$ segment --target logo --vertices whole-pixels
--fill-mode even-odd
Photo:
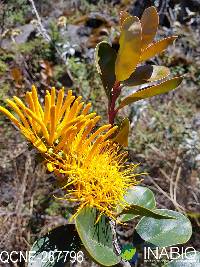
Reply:
[[[138,255],[137,254],[136,249],[133,245],[129,244],[128,244],[124,246],[123,245],[122,250],[120,255],[122,259],[130,262],[133,263],[137,260]]]
[[[144,261],[147,262],[167,262],[171,260],[181,260],[185,262],[194,262],[195,260],[196,254],[196,250],[192,247],[185,247],[187,248],[182,247],[178,247],[172,246],[174,247],[165,248],[167,247],[159,248],[157,247],[152,249],[149,247],[144,247]]]

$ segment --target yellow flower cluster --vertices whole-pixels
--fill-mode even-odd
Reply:
[[[112,218],[115,219],[116,207],[119,205],[123,207],[128,204],[124,202],[124,195],[129,187],[138,183],[135,178],[136,174],[132,173],[137,165],[125,165],[126,161],[126,153],[122,153],[117,145],[110,143],[110,141],[104,141],[100,137],[93,143],[89,145],[87,141],[82,147],[83,142],[79,143],[81,139],[79,135],[71,144],[71,150],[63,155],[50,155],[48,159],[48,166],[49,170],[54,172],[59,178],[60,175],[60,183],[63,184],[63,189],[67,191],[63,199],[74,202],[79,202],[80,205],[75,215],[76,216],[86,205],[97,208],[100,212],[100,216],[103,213]]]
[[[60,89],[56,100],[56,91],[54,87],[51,90],[51,92],[47,91],[45,96],[44,107],[41,106],[35,86],[32,86],[32,91],[26,93],[26,106],[17,96],[13,96],[13,100],[7,99],[6,102],[13,110],[17,114],[18,118],[14,117],[8,110],[3,107],[0,107],[0,111],[9,117],[12,122],[20,129],[22,133],[40,152],[45,153],[51,146],[56,147],[58,143],[55,141],[60,139],[57,149],[58,151],[69,137],[75,136],[81,127],[87,121],[95,117],[96,113],[87,114],[91,106],[90,102],[81,112],[84,102],[80,102],[82,97],[78,97],[75,101],[75,96],[72,95],[71,89],[64,100],[64,88]],[[96,121],[100,118],[96,117]]]
[[[47,91],[45,97],[44,106],[40,104],[35,86],[33,86],[32,91],[26,93],[26,105],[17,97],[13,96],[13,100],[7,100],[8,105],[12,108],[17,115],[16,117],[4,107],[0,107],[0,112],[4,113],[20,130],[25,137],[42,153],[49,171],[53,171],[57,177],[62,177],[62,184],[66,194],[63,198],[80,204],[74,216],[78,214],[83,207],[90,206],[96,208],[102,213],[114,219],[117,205],[124,205],[124,195],[129,187],[136,184],[134,171],[135,165],[126,165],[126,153],[121,152],[118,146],[109,140],[118,127],[113,127],[109,124],[101,126],[94,131],[97,123],[100,119],[100,116],[96,116],[96,113],[88,113],[91,106],[90,103],[84,106],[80,96],[76,98],[72,95],[72,91],[68,91],[67,96],[64,98],[64,88],[60,89],[57,95],[55,88],[51,88],[51,92]]]

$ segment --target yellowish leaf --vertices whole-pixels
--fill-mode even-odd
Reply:
[[[153,65],[152,68],[153,66],[153,71],[151,75],[147,80],[149,82],[156,81],[167,77],[170,73],[170,69],[164,66],[159,66]]]
[[[149,82],[156,81],[162,79],[166,77],[170,74],[170,69],[164,66],[148,65],[144,65],[142,66],[137,67],[133,74],[132,73],[130,77],[126,80],[122,83],[126,86],[134,86],[143,84]]]
[[[122,26],[122,29],[119,41],[120,46],[117,57],[115,65],[115,72],[117,81],[123,81],[129,78],[131,74],[133,72],[137,65],[139,61],[141,52],[141,25],[139,19],[136,17],[130,17],[126,19],[125,20]]]
[[[129,146],[128,145],[128,137],[129,133],[130,123],[128,119],[129,118],[125,118],[122,122],[120,126],[119,132],[118,132],[116,136],[113,140],[114,141],[125,147]]]
[[[119,17],[119,23],[121,28],[124,22],[127,18],[132,17],[129,13],[125,11],[121,11]]]
[[[152,86],[142,89],[123,99],[120,104],[118,109],[120,109],[127,105],[137,101],[157,95],[161,94],[166,93],[174,89],[179,86],[183,78],[184,77],[175,77],[175,78],[165,81],[157,85]]]
[[[142,34],[142,49],[145,49],[153,40],[156,34],[159,22],[159,17],[155,7],[152,6],[146,9],[145,9],[141,18]]]
[[[155,55],[160,53],[165,50],[168,46],[172,44],[173,42],[177,37],[178,36],[172,36],[161,40],[157,42],[152,44],[149,46],[144,50],[142,52],[140,60],[141,62],[144,61],[145,61],[155,56]]]

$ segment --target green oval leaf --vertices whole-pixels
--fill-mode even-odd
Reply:
[[[154,6],[148,7],[150,8],[145,9],[141,18],[142,34],[142,49],[146,48],[153,40],[156,34],[159,22],[159,17],[156,9]]]
[[[76,218],[75,222],[76,228],[83,243],[85,247],[93,259],[98,263],[104,266],[111,266],[116,264],[120,262],[120,258],[115,254],[113,244],[113,236],[109,222],[109,219],[103,215],[101,217],[97,224],[96,222],[98,215],[96,210],[88,207],[82,210]]]
[[[115,63],[117,55],[115,51],[110,45],[110,44],[104,41],[104,42],[99,43],[96,47],[95,52],[95,58],[96,66],[101,78],[105,91],[109,99],[110,99],[111,90],[115,82]]]
[[[142,206],[143,207],[149,209],[154,209],[156,206],[155,198],[153,192],[149,189],[147,187],[139,186],[135,186],[129,189],[128,189],[127,193],[124,197],[125,201],[131,205],[133,204]],[[120,221],[125,222],[134,219],[138,215],[128,214],[124,214],[120,216]],[[119,211],[120,212],[121,212],[120,208]]]
[[[165,215],[160,214],[153,210],[148,209],[139,205],[131,204],[133,205],[129,206],[121,211],[119,214],[120,215],[126,214],[127,215],[137,215],[149,217],[157,219],[175,219],[175,218],[171,216]]]
[[[149,46],[144,50],[143,50],[140,58],[140,62],[145,61],[155,56],[155,55],[160,53],[165,50],[168,46],[172,44],[177,37],[178,36],[170,36],[172,37],[168,37],[157,42],[152,44]]]
[[[135,86],[140,85],[145,83],[150,82],[156,81],[167,77],[170,73],[170,69],[164,66],[148,65],[144,65],[136,68],[136,69],[131,75],[128,79],[123,82],[123,85],[128,86]]]
[[[69,224],[67,225],[58,227],[54,229],[47,234],[37,240],[33,245],[31,249],[31,259],[29,263],[28,262],[28,267],[62,267],[66,266],[66,263],[72,262],[74,259],[75,252],[77,256],[81,253],[83,258],[83,252],[81,251],[82,243],[76,230],[74,224]],[[73,255],[69,253],[73,250]]]
[[[123,81],[129,78],[131,74],[134,70],[139,62],[140,58],[141,50],[141,25],[139,19],[136,17],[130,17],[126,18],[122,26],[122,30],[121,32],[119,41],[120,47],[118,52],[116,61],[115,66],[115,72],[117,81]]]
[[[120,127],[119,131],[115,137],[114,139],[113,137],[113,141],[116,142],[121,145],[125,147],[129,146],[128,145],[128,137],[129,133],[130,123],[128,118],[125,118],[122,122],[120,126]]]
[[[127,105],[140,100],[143,99],[168,92],[174,89],[179,86],[182,81],[183,77],[175,77],[175,78],[165,81],[157,85],[151,86],[137,91],[131,95],[130,95],[122,100],[118,108],[119,109],[120,109]]]
[[[185,253],[178,258],[178,259],[171,261],[163,266],[164,267],[199,267],[200,265],[200,252],[196,251],[197,252],[191,252]]]
[[[171,210],[163,209],[159,210],[159,209],[154,210],[159,213],[164,215],[168,215],[173,217],[177,219],[171,219],[157,219],[145,217],[142,218],[136,227],[136,230],[143,240],[154,245],[158,247],[165,247],[180,244],[186,243],[190,238],[192,234],[192,227],[190,222],[189,219],[182,214]]]

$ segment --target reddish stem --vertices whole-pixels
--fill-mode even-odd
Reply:
[[[121,92],[121,89],[120,82],[118,82],[116,81],[113,87],[111,94],[111,98],[108,104],[108,113],[109,123],[113,125],[114,123],[115,118],[118,111],[118,110],[115,109],[116,101],[119,96]]]

